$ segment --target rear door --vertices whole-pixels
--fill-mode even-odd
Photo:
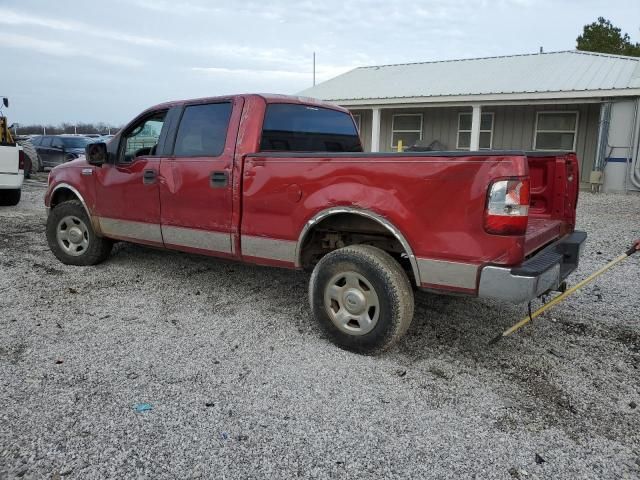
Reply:
[[[162,148],[168,127],[166,120],[168,110],[160,110],[146,114],[129,125],[119,139],[115,163],[111,163],[93,169],[96,181],[96,210],[102,232],[109,237],[160,246],[163,244],[160,226],[159,173],[163,153]]]
[[[160,187],[161,217],[162,233],[165,246],[182,250],[225,256],[233,254],[231,237],[232,221],[232,168],[239,122],[243,104],[243,98],[237,98],[207,103],[189,104],[184,106],[179,123],[174,134],[173,154],[162,162],[161,169],[162,183]]]

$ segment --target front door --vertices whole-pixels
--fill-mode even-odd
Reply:
[[[212,103],[186,104],[176,130],[173,154],[162,162],[161,173],[163,181],[160,187],[161,216],[162,232],[165,246],[187,251],[225,256],[233,255],[231,232],[232,218],[232,170],[236,138],[243,100],[237,99]]]
[[[108,237],[159,246],[163,245],[160,223],[159,178],[160,166],[162,157],[158,154],[158,145],[161,135],[166,135],[165,121],[167,111],[158,111],[144,116],[128,127],[120,138],[115,162],[106,164],[93,170],[96,177],[96,208],[102,233]]]

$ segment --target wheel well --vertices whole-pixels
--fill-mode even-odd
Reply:
[[[322,257],[332,251],[350,245],[364,244],[377,247],[393,256],[407,272],[411,281],[415,280],[408,251],[390,229],[375,219],[354,213],[336,213],[321,220],[308,231],[302,242],[300,249],[300,265],[306,270],[311,270]]]
[[[50,203],[50,207],[52,208],[61,203],[66,201],[73,200],[80,200],[80,198],[71,190],[69,188],[61,187],[54,192],[51,199]]]

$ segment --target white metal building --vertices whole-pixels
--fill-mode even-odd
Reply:
[[[369,151],[394,151],[400,139],[404,146],[433,144],[445,150],[471,150],[494,149],[576,151],[581,159],[581,180],[584,187],[600,178],[607,191],[640,190],[640,163],[639,159],[640,127],[640,58],[575,51],[558,52],[472,59],[361,67],[305,90],[299,94],[332,102],[349,108],[358,122],[365,149]]]

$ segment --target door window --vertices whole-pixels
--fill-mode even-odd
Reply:
[[[62,149],[64,146],[64,144],[61,138],[57,137],[54,137],[52,143],[52,147],[55,148]]]
[[[52,138],[53,137],[43,137],[43,139],[41,141],[40,146],[44,147],[48,147],[51,146]]]
[[[179,157],[205,156],[210,157],[219,156],[224,150],[232,106],[230,102],[221,103],[186,106],[177,133],[174,150],[174,156]]]
[[[136,157],[143,156],[150,156],[155,155],[156,149],[166,115],[166,111],[157,112],[145,118],[137,123],[127,131],[123,138],[122,147],[120,158],[120,163],[131,163]]]

